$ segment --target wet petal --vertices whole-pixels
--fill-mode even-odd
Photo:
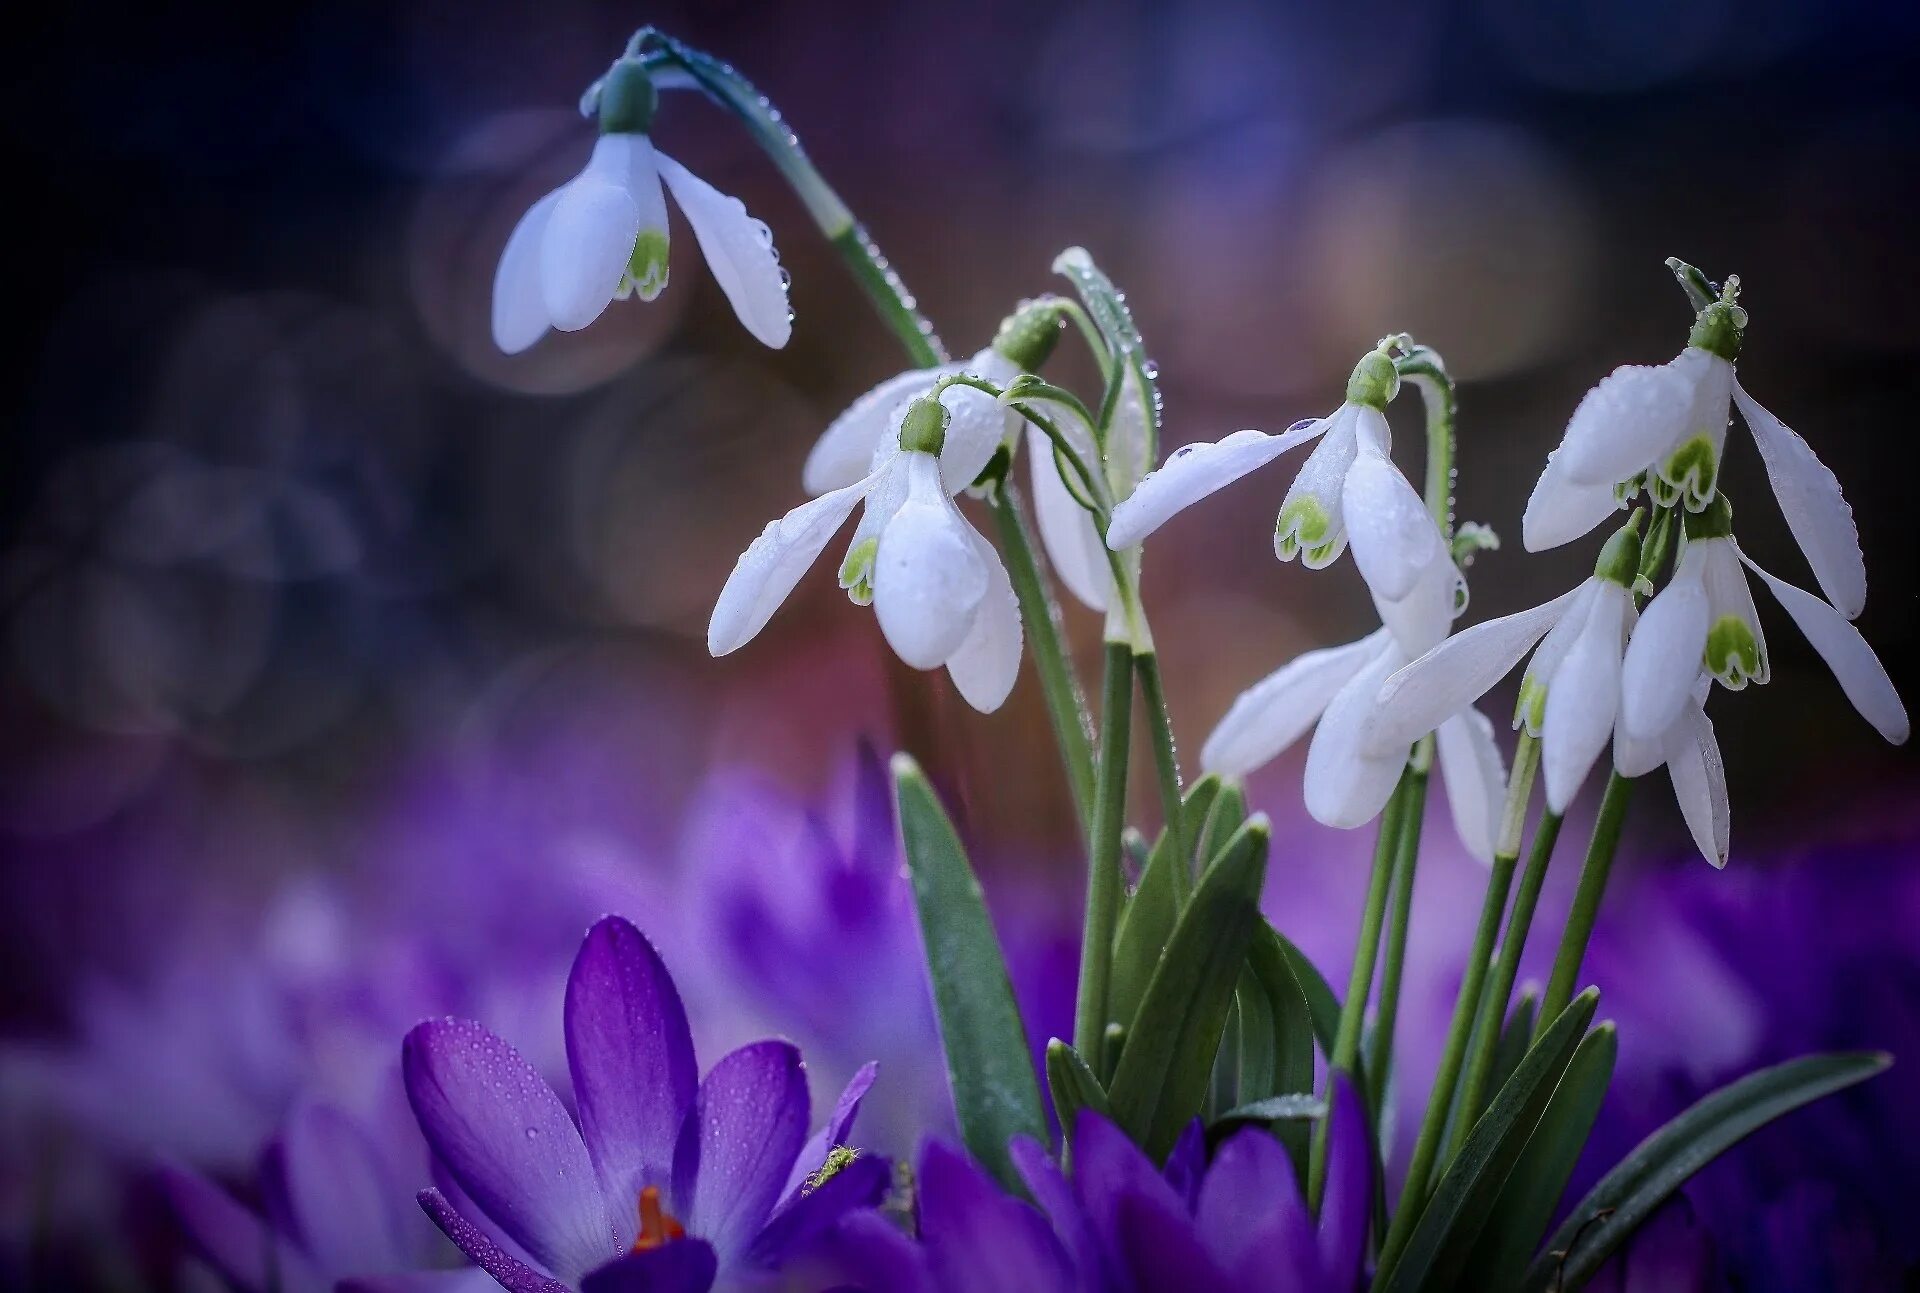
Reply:
[[[640,230],[641,211],[629,186],[631,137],[609,135],[600,137],[586,170],[560,190],[540,242],[540,278],[544,304],[554,327],[567,331],[583,329],[600,316],[619,289]]]
[[[1365,738],[1381,684],[1406,658],[1389,639],[1371,660],[1334,696],[1322,717],[1309,746],[1304,779],[1305,802],[1310,814],[1323,824],[1346,830],[1373,820],[1386,805],[1406,765],[1407,749],[1397,748],[1380,755],[1367,754]]]
[[[773,349],[784,347],[791,335],[792,319],[785,280],[768,226],[750,216],[739,200],[719,192],[665,154],[655,153],[658,170],[692,228],[710,270],[748,332]]]
[[[1037,427],[1028,426],[1026,439],[1031,471],[1035,515],[1046,553],[1060,580],[1079,601],[1097,611],[1107,610],[1113,581],[1105,547],[1093,518],[1066,486],[1053,444]]]
[[[945,663],[966,639],[991,583],[990,571],[973,544],[974,534],[940,486],[938,465],[929,454],[908,454],[908,498],[881,532],[873,566],[874,607],[885,637],[899,657],[914,668],[931,669]]]
[[[1865,566],[1853,513],[1833,472],[1823,464],[1806,441],[1748,395],[1736,380],[1732,396],[1752,432],[1783,515],[1829,601],[1849,620],[1859,617],[1868,592]]]
[[[1630,605],[1626,590],[1612,583],[1597,583],[1593,602],[1582,629],[1549,683],[1542,737],[1541,764],[1546,784],[1548,807],[1563,814],[1611,736],[1619,702],[1623,628]]]
[[[1438,759],[1455,830],[1470,855],[1489,864],[1494,856],[1495,836],[1504,803],[1506,772],[1490,721],[1476,709],[1469,708],[1440,724],[1435,733]]]
[[[1366,416],[1379,417],[1372,409],[1362,411],[1357,456],[1345,476],[1341,497],[1342,513],[1356,564],[1371,590],[1391,602],[1408,596],[1422,572],[1441,555],[1442,540],[1437,525],[1421,498],[1384,451],[1377,429],[1369,435]]]
[[[1670,583],[1653,598],[1635,626],[1622,664],[1621,725],[1637,741],[1655,741],[1677,721],[1691,694],[1698,675],[1710,623],[1710,606],[1696,565],[1690,569],[1685,557]]]
[[[1676,366],[1680,361],[1660,366],[1626,365],[1616,369],[1587,393],[1571,418],[1558,453],[1567,481],[1575,485],[1610,486],[1635,476],[1667,452],[1686,429],[1695,386]]]
[[[965,637],[946,662],[952,680],[970,706],[983,713],[996,711],[1009,695],[1018,676],[1022,646],[1022,626],[1018,604],[1007,573],[992,545],[969,526],[967,532],[980,561],[988,573],[988,586]]]
[[[1819,597],[1780,580],[1741,554],[1740,559],[1765,582],[1805,637],[1824,660],[1854,707],[1889,743],[1904,744],[1910,733],[1909,716],[1886,670],[1864,637],[1843,615]]]
[[[870,1061],[858,1069],[843,1089],[825,1123],[808,1141],[795,1160],[782,1193],[782,1207],[793,1200],[809,1177],[823,1166],[830,1150],[835,1146],[848,1145],[851,1128],[866,1094],[871,1088],[878,1074],[878,1063]]]
[[[767,623],[867,491],[871,478],[815,498],[768,525],[740,558],[718,598],[709,624],[708,643],[712,656],[726,655],[752,639]]]
[[[1108,546],[1117,551],[1138,544],[1177,513],[1262,466],[1293,447],[1319,435],[1328,428],[1326,419],[1273,436],[1252,429],[1236,432],[1215,443],[1196,443],[1175,451],[1158,469],[1148,474],[1127,500],[1116,507],[1107,533]]]
[[[1201,755],[1203,769],[1228,777],[1243,777],[1272,760],[1312,728],[1334,696],[1382,646],[1381,634],[1377,633],[1353,643],[1306,652],[1241,693],[1207,740]]]
[[[1712,725],[1698,703],[1688,705],[1667,745],[1667,765],[1677,801],[1694,842],[1705,858],[1716,867],[1725,867],[1730,849],[1730,809],[1724,767]]]
[[[1585,485],[1570,481],[1561,462],[1560,450],[1549,454],[1547,463],[1530,496],[1522,518],[1523,547],[1530,552],[1546,551],[1582,537],[1617,514],[1625,506],[1613,482]]]
[[[930,390],[940,375],[958,369],[954,364],[938,369],[917,369],[897,374],[862,395],[830,424],[811,450],[803,468],[802,484],[808,493],[817,495],[854,483],[867,475],[877,446],[894,425],[893,415],[902,405]]]
[[[484,1227],[455,1208],[438,1188],[428,1188],[419,1193],[416,1199],[432,1221],[463,1254],[509,1293],[571,1293],[567,1286],[540,1273],[503,1248]]]
[[[563,190],[556,189],[538,200],[517,223],[503,251],[495,276],[492,303],[492,333],[496,346],[507,354],[516,354],[534,345],[552,326],[541,284],[541,248],[547,224]]]
[[[721,1059],[703,1080],[682,1129],[673,1162],[673,1201],[686,1230],[711,1242],[724,1269],[739,1259],[765,1222],[807,1134],[809,1102],[804,1071],[798,1051],[786,1041],[764,1041],[737,1049]]]

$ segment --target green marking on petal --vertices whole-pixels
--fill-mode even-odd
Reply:
[[[856,605],[870,605],[873,597],[872,568],[878,545],[877,538],[869,537],[858,542],[849,551],[840,568],[839,583]]]
[[[668,264],[669,238],[665,229],[649,228],[640,232],[628,261],[627,276],[632,291],[644,301],[654,300],[667,286],[669,270]]]
[[[1548,691],[1547,687],[1529,674],[1523,678],[1513,721],[1516,728],[1524,724],[1528,733],[1536,737],[1541,733]]]
[[[1750,625],[1737,615],[1727,614],[1720,617],[1709,630],[1704,651],[1705,664],[1709,671],[1730,689],[1739,690],[1760,673],[1762,664],[1760,647]]]
[[[1327,541],[1332,525],[1330,515],[1315,495],[1307,494],[1292,500],[1283,506],[1276,523],[1275,550],[1281,560],[1290,560],[1303,549],[1307,550],[1307,565],[1313,566],[1317,557],[1336,546]]]
[[[1698,512],[1707,507],[1714,497],[1717,474],[1717,457],[1712,440],[1703,433],[1690,438],[1669,456],[1648,484],[1657,501],[1669,506],[1684,495],[1687,510]]]

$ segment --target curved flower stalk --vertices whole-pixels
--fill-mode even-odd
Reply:
[[[364,1293],[477,1293],[494,1285],[485,1272],[471,1267],[455,1270],[430,1270],[441,1244],[416,1212],[409,1223],[407,1199],[371,1130],[330,1105],[308,1104],[296,1109],[265,1153],[260,1192],[268,1211],[258,1213],[193,1169],[172,1163],[160,1168],[159,1183],[176,1220],[199,1255],[229,1284],[245,1293],[321,1293],[342,1286]]]
[[[617,61],[592,96],[600,132],[589,161],[578,176],[538,200],[518,222],[503,251],[494,280],[492,326],[495,343],[508,354],[524,351],[552,329],[575,331],[590,325],[616,299],[654,300],[667,286],[669,235],[662,181],[685,215],[711,271],[746,329],[766,346],[784,347],[792,332],[786,280],[766,225],[752,218],[738,200],[720,192],[652,145],[651,131],[658,99],[651,75],[640,60],[629,56]]]
[[[1076,1127],[1071,1178],[1037,1142],[1016,1138],[1012,1156],[1037,1207],[1006,1195],[990,1176],[957,1152],[936,1142],[926,1147],[917,1176],[917,1243],[874,1213],[850,1217],[830,1242],[826,1270],[853,1285],[915,1293],[964,1293],[985,1288],[1032,1290],[1132,1290],[1143,1293],[1204,1289],[1233,1293],[1353,1289],[1363,1272],[1373,1168],[1361,1103],[1342,1075],[1333,1120],[1328,1187],[1316,1222],[1284,1146],[1265,1127],[1247,1127],[1228,1137],[1210,1157],[1196,1121],[1160,1170],[1115,1125],[1096,1112],[1082,1112]]]
[[[1616,511],[1642,480],[1660,505],[1682,504],[1688,513],[1704,512],[1715,498],[1732,404],[1737,404],[1757,447],[1782,512],[1829,602],[1848,620],[1859,617],[1868,589],[1857,529],[1837,479],[1802,438],[1745,392],[1734,373],[1748,315],[1735,303],[1740,283],[1730,276],[1720,297],[1701,308],[1687,347],[1675,360],[1661,366],[1622,365],[1592,389],[1580,403],[1530,498],[1523,520],[1523,540],[1531,552],[1555,547],[1584,535]]]
[[[1686,515],[1677,566],[1670,581],[1648,605],[1625,653],[1621,703],[1622,730],[1638,741],[1653,742],[1679,722],[1690,704],[1697,704],[1696,679],[1716,681],[1731,691],[1767,682],[1772,674],[1766,644],[1745,572],[1758,575],[1830,669],[1854,708],[1888,741],[1901,745],[1910,735],[1909,717],[1882,664],[1859,632],[1840,611],[1821,598],[1776,578],[1745,556],[1732,535],[1731,506],[1719,495],[1706,511]]]
[[[822,1131],[809,1141],[807,1081],[798,1051],[783,1041],[752,1043],[725,1056],[699,1082],[687,1019],[669,973],[644,937],[627,921],[608,916],[590,929],[567,982],[564,1024],[579,1123],[515,1049],[476,1022],[449,1018],[420,1023],[405,1039],[403,1071],[410,1102],[445,1179],[420,1193],[421,1206],[462,1251],[512,1293],[654,1289],[697,1292],[775,1268],[847,1213],[877,1204],[890,1179],[886,1161],[845,1150],[844,1143],[874,1070],[855,1076]]]
[[[1466,709],[1531,652],[1513,724],[1540,740],[1548,810],[1563,815],[1615,731],[1622,690],[1622,661],[1636,617],[1632,592],[1642,556],[1637,517],[1608,541],[1590,577],[1568,593],[1538,607],[1467,628],[1386,679],[1375,697],[1376,710],[1363,747],[1381,753],[1401,747]],[[1615,763],[1623,775],[1638,775],[1667,763],[1684,817],[1704,855],[1717,866],[1725,863],[1727,846],[1727,797],[1718,748],[1709,723],[1697,703],[1641,743],[1615,741]]]
[[[1354,828],[1378,816],[1391,796],[1418,733],[1395,748],[1365,739],[1376,720],[1376,697],[1388,677],[1448,636],[1465,584],[1451,560],[1433,563],[1403,603],[1374,600],[1386,626],[1347,645],[1306,652],[1242,693],[1208,738],[1201,755],[1206,771],[1241,778],[1276,757],[1312,728],[1303,789],[1309,812],[1325,825]],[[1492,860],[1506,773],[1489,721],[1469,705],[1437,724],[1437,751],[1456,831],[1469,852],[1484,861]]]
[[[1246,429],[1215,443],[1190,445],[1177,451],[1116,507],[1106,538],[1115,551],[1136,545],[1179,512],[1301,444],[1319,439],[1283,500],[1276,526],[1275,553],[1283,562],[1298,556],[1314,570],[1330,565],[1352,544],[1355,562],[1372,591],[1389,602],[1405,599],[1428,566],[1443,554],[1444,542],[1422,498],[1391,460],[1391,433],[1383,412],[1400,385],[1393,359],[1384,347],[1365,355],[1349,378],[1347,400],[1328,417],[1297,423],[1278,437]]]
[[[707,633],[710,653],[723,656],[746,644],[765,626],[858,503],[866,506],[840,574],[841,585],[857,605],[873,604],[883,633],[900,659],[917,669],[945,666],[968,703],[987,713],[1003,704],[1017,676],[1022,639],[1019,611],[1007,573],[994,549],[964,518],[951,498],[977,475],[999,443],[999,426],[984,424],[971,400],[958,402],[968,416],[956,419],[941,396],[916,400],[899,414],[895,432],[881,439],[866,477],[809,501],[768,526],[742,555],[717,600]]]

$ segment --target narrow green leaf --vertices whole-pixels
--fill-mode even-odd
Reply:
[[[1045,1142],[1048,1128],[1024,1030],[1000,948],[978,884],[954,829],[920,768],[908,755],[896,754],[892,762],[900,827],[922,932],[959,1129],[966,1148],[1010,1189],[1022,1189],[1006,1148],[1013,1135],[1026,1135]]]
[[[1248,1098],[1254,1099],[1312,1091],[1314,1080],[1315,1033],[1312,1010],[1298,968],[1279,936],[1263,921],[1249,950],[1248,965],[1268,997],[1274,1051],[1270,1090],[1252,1093]],[[1337,1005],[1332,1005],[1329,994],[1330,1013],[1337,1017]]]
[[[1601,1107],[1617,1058],[1616,1028],[1609,1020],[1581,1040],[1540,1121],[1500,1193],[1487,1222],[1468,1260],[1461,1286],[1474,1289],[1509,1289],[1526,1267],[1554,1215]]]
[[[1507,1081],[1520,1063],[1531,1043],[1539,1000],[1538,992],[1530,989],[1523,994],[1512,1010],[1496,1044],[1491,1070],[1489,1088],[1496,1091]]]
[[[1581,1200],[1522,1277],[1521,1289],[1571,1291],[1582,1286],[1631,1233],[1687,1179],[1721,1153],[1767,1123],[1806,1104],[1877,1075],[1892,1063],[1892,1057],[1882,1052],[1846,1052],[1806,1056],[1757,1071],[1705,1097],[1643,1141]]]
[[[1108,994],[1108,1011],[1113,1020],[1132,1020],[1179,915],[1174,868],[1181,864],[1170,833],[1163,831],[1154,845],[1133,895],[1128,900],[1117,931]],[[1208,813],[1223,785],[1217,776],[1208,775],[1192,784],[1183,802],[1183,812],[1195,818]]]
[[[1189,820],[1203,821],[1196,855],[1204,872],[1247,818],[1247,805],[1243,790],[1237,785],[1222,785],[1207,808],[1189,815]]]
[[[1324,1099],[1309,1093],[1297,1093],[1289,1095],[1272,1097],[1238,1106],[1223,1113],[1218,1121],[1225,1122],[1230,1120],[1268,1122],[1284,1120],[1311,1120],[1325,1116],[1327,1109]]]
[[[1298,947],[1268,924],[1267,929],[1273,940],[1281,950],[1301,989],[1308,1005],[1311,1025],[1315,1039],[1323,1053],[1330,1054],[1338,1026],[1340,1003],[1327,980]]]
[[[1438,1184],[1398,1261],[1375,1286],[1395,1293],[1453,1288],[1488,1216],[1550,1100],[1597,1006],[1598,990],[1590,988],[1576,997],[1534,1045],[1473,1127],[1456,1158]]]
[[[1146,354],[1144,342],[1123,295],[1083,248],[1069,247],[1056,258],[1052,269],[1070,279],[1116,362],[1108,377],[1108,389],[1100,411],[1103,423],[1110,419],[1120,382],[1136,382],[1147,420],[1148,442],[1144,447],[1148,467],[1157,457],[1160,403],[1155,367]]]
[[[1086,1061],[1065,1041],[1055,1038],[1049,1041],[1046,1052],[1046,1072],[1054,1109],[1064,1135],[1071,1136],[1081,1111],[1089,1109],[1111,1118],[1111,1111],[1107,1093]]]
[[[1131,1024],[1109,1092],[1115,1117],[1156,1161],[1164,1159],[1185,1124],[1199,1113],[1207,1092],[1216,1051],[1249,944],[1260,921],[1258,902],[1265,874],[1270,829],[1263,815],[1246,822],[1215,866],[1201,879],[1174,929]]]

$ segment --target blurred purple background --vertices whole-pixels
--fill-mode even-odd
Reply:
[[[701,638],[712,597],[748,539],[799,498],[798,463],[832,414],[902,361],[766,159],[708,103],[671,94],[655,128],[664,145],[771,225],[794,283],[795,341],[771,353],[743,334],[682,236],[670,291],[508,360],[486,334],[493,261],[525,204],[581,164],[592,136],[571,105],[636,24],[648,21],[734,62],[774,99],[962,355],[1077,242],[1125,287],[1164,378],[1168,446],[1327,411],[1360,350],[1403,328],[1443,351],[1462,382],[1459,511],[1510,540],[1473,567],[1475,618],[1532,605],[1585,573],[1591,544],[1532,558],[1518,550],[1519,508],[1580,393],[1616,364],[1670,358],[1689,320],[1662,257],[1742,275],[1752,316],[1742,378],[1835,468],[1857,512],[1873,590],[1862,625],[1911,705],[1920,694],[1920,604],[1910,524],[1920,265],[1920,12],[1907,5],[1780,0],[1466,5],[514,5],[347,5],[178,14],[77,8],[19,16],[1,130],[14,192],[0,554],[0,1097],[0,1275],[126,1283],[174,1278],[169,1249],[123,1169],[159,1151],[238,1179],[294,1099],[318,1093],[376,1117],[400,1032],[428,1011],[475,1013],[536,1055],[554,1055],[558,983],[587,919],[621,909],[658,941],[714,1042],[783,1030],[809,1045],[819,1098],[870,1053],[883,1060],[872,1131],[898,1148],[947,1116],[906,910],[857,791],[860,741],[935,750],[995,899],[1039,1042],[1070,1007],[1078,868],[1072,823],[1031,672],[993,717],[889,666],[876,630],[817,570],[760,641],[716,663]],[[1920,1003],[1920,763],[1877,740],[1783,617],[1770,616],[1773,685],[1713,702],[1734,798],[1734,859],[1722,875],[1692,857],[1665,789],[1640,796],[1590,968],[1622,1030],[1621,1067],[1599,1137],[1613,1153],[1707,1085],[1810,1046],[1886,1046],[1902,1063],[1869,1087],[1760,1137],[1702,1176],[1661,1242],[1739,1287],[1894,1287],[1920,1258],[1897,1206],[1920,1191],[1920,1129],[1912,1114]],[[1192,750],[1239,689],[1302,648],[1351,639],[1373,616],[1357,579],[1271,560],[1272,477],[1238,487],[1155,539],[1146,578],[1175,718]],[[1295,754],[1255,780],[1252,798],[1281,824],[1268,907],[1323,967],[1344,967],[1369,844],[1304,819]],[[1477,870],[1441,846],[1421,871],[1401,1083],[1424,1089],[1477,899]],[[1725,475],[1748,551],[1790,580],[1808,582],[1748,443],[1734,436]],[[779,932],[797,975],[738,954],[741,926]],[[1071,608],[1068,632],[1091,671],[1099,625]],[[1562,858],[1539,927],[1557,924],[1574,868]]]

